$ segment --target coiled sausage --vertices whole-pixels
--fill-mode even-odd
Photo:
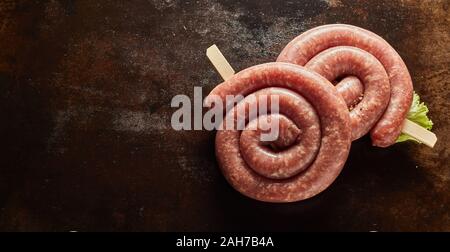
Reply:
[[[290,42],[283,50],[276,61],[293,63],[303,66],[308,65],[310,60],[314,59],[315,56],[328,49],[340,46],[346,46],[355,47],[367,52],[375,57],[383,66],[389,78],[390,90],[390,98],[386,109],[379,120],[377,119],[379,110],[384,106],[384,101],[380,100],[376,107],[372,107],[373,110],[364,112],[371,122],[376,121],[376,123],[371,130],[371,135],[372,141],[375,146],[386,147],[394,144],[400,133],[405,118],[412,102],[413,88],[411,78],[405,64],[397,52],[383,39],[377,35],[371,32],[361,28],[349,25],[339,24],[334,24],[317,27],[305,32]],[[322,70],[320,74],[329,75],[334,75],[336,70],[325,66],[319,66],[317,62],[314,65],[315,70]],[[364,97],[368,95],[368,91],[366,87],[367,83],[363,83],[365,89],[364,93]],[[333,78],[340,78],[343,76],[333,76]],[[353,124],[353,127],[360,127],[359,125]],[[336,57],[340,54],[336,53]],[[364,129],[368,125],[364,125]]]
[[[253,102],[260,102],[260,98],[266,96],[275,96],[279,98],[279,113],[270,113],[254,118],[246,118],[248,122],[244,130],[222,128],[216,134],[216,155],[223,174],[232,186],[241,193],[257,200],[271,202],[288,202],[297,201],[309,198],[319,193],[325,189],[333,182],[340,172],[348,156],[351,140],[350,116],[345,102],[328,80],[316,73],[298,65],[286,63],[267,63],[248,68],[236,74],[228,80],[217,86],[205,99],[205,103],[210,103],[213,96],[218,97],[225,101],[227,95],[242,95],[246,98],[230,109],[221,124],[225,126],[228,120],[236,120],[240,107],[247,106]],[[276,146],[271,148],[269,143],[260,142],[259,136],[261,129],[254,130],[248,129],[264,119],[270,119],[276,117],[279,121],[280,129],[278,139],[272,143]],[[247,100],[250,94],[254,94],[257,98]]]

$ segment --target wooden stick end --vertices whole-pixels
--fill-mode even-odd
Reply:
[[[406,119],[403,125],[402,132],[409,135],[414,138],[418,140],[420,142],[432,148],[433,148],[437,141],[437,137],[434,133],[407,119]]]
[[[207,56],[221,76],[224,80],[228,80],[230,78],[235,74],[234,70],[226,59],[215,44],[211,45],[208,49],[207,47],[206,54]]]

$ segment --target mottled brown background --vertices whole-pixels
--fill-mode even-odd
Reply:
[[[450,1],[442,0],[330,1],[239,1],[151,0],[115,1],[52,1],[0,0],[0,154],[0,230],[17,231],[119,230],[124,231],[292,230],[423,231],[450,231],[449,104],[450,54]],[[354,24],[371,30],[381,35],[397,49],[409,68],[417,91],[428,105],[439,141],[434,149],[410,143],[401,144],[385,149],[371,147],[369,139],[365,138],[354,143],[346,166],[334,184],[319,196],[303,202],[288,204],[267,204],[248,199],[233,190],[220,174],[214,156],[214,132],[174,132],[170,126],[170,99],[181,92],[192,96],[194,84],[208,90],[221,81],[205,56],[205,49],[215,42],[236,69],[274,60],[286,43],[301,32],[318,25],[337,22]]]

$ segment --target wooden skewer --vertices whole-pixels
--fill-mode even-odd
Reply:
[[[416,139],[420,142],[432,148],[433,148],[437,141],[437,137],[434,133],[407,119],[405,119],[402,129],[402,133],[407,134]],[[221,76],[225,81],[232,77],[235,73],[235,72],[229,63],[223,55],[215,44],[207,49],[206,54],[209,59],[212,63]]]
[[[434,146],[437,141],[437,136],[432,132],[409,120],[405,118],[404,124],[403,122],[402,133],[403,133],[407,134],[416,139],[420,142],[432,148],[434,147]]]
[[[206,54],[214,66],[221,76],[225,81],[232,77],[235,73],[235,72],[229,63],[215,44],[214,44],[207,49]]]

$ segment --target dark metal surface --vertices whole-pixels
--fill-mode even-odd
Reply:
[[[450,56],[449,1],[396,0],[376,1],[274,1],[194,1],[159,0],[121,1],[52,1],[0,0],[0,111],[1,115],[0,202],[0,230],[21,231],[50,230],[194,231],[225,230],[308,230],[450,231],[449,102]],[[429,106],[439,140],[434,149],[410,143],[401,144],[385,149],[371,147],[369,139],[365,138],[354,143],[347,163],[337,181],[325,192],[310,200],[289,204],[270,204],[253,201],[234,191],[220,174],[214,156],[214,132],[199,131],[177,132],[170,128],[170,99],[177,94],[193,95],[193,86],[204,86],[205,92],[221,81],[205,56],[205,48],[216,42],[236,70],[274,60],[285,44],[301,32],[318,25],[337,22],[354,24],[371,30],[382,36],[396,48],[410,69],[416,90]]]

